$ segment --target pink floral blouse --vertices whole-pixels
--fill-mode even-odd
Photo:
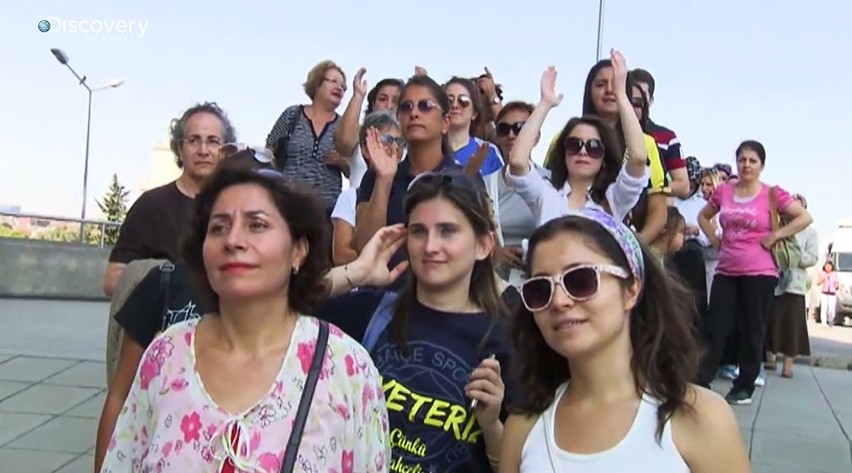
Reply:
[[[154,340],[144,353],[135,380],[119,417],[103,463],[101,473],[154,472],[206,473],[233,471],[237,473],[278,473],[311,362],[319,326],[317,319],[303,315],[298,321],[281,369],[268,394],[253,407],[241,414],[231,414],[216,405],[208,395],[195,369],[194,337],[199,318],[171,326]],[[321,473],[387,472],[390,455],[387,412],[380,377],[369,355],[363,347],[332,324],[325,357],[299,450],[295,471]]]

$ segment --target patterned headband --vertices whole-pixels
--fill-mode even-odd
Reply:
[[[621,222],[617,221],[609,214],[598,210],[590,209],[581,209],[583,210],[573,211],[568,214],[592,220],[602,226],[617,242],[628,262],[632,275],[644,283],[645,277],[645,269],[641,246],[635,234],[631,229]]]

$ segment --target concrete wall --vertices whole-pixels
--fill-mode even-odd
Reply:
[[[102,282],[110,250],[92,246],[70,243],[10,238],[0,238],[0,297],[87,300],[107,300],[102,291]]]

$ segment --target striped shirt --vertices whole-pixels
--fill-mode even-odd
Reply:
[[[299,115],[288,141],[286,158],[281,169],[281,163],[277,163],[284,175],[296,181],[308,184],[314,187],[322,197],[326,207],[330,212],[333,208],[342,189],[342,174],[339,169],[330,167],[325,164],[325,156],[334,149],[333,136],[338,120],[338,115],[331,121],[326,124],[317,135],[311,123],[300,105],[294,105],[285,109],[273,126],[266,140],[266,146],[271,149],[275,149],[278,139],[286,135],[288,126],[295,113]]]

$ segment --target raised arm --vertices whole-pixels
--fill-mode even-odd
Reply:
[[[356,220],[354,232],[354,243],[356,251],[361,251],[367,243],[379,229],[387,224],[387,213],[393,181],[397,170],[401,150],[394,145],[393,156],[389,155],[384,146],[380,144],[377,130],[369,129],[366,136],[366,145],[369,157],[370,169],[362,181],[359,190],[359,194],[368,192],[370,196],[366,203],[362,202],[356,206]]]
[[[509,155],[509,171],[511,175],[523,176],[531,171],[530,157],[543,123],[550,110],[558,106],[562,102],[563,94],[556,94],[555,87],[557,73],[554,66],[549,66],[542,75],[540,84],[541,92],[541,99],[521,130]]]
[[[617,101],[622,131],[624,135],[629,158],[624,164],[628,174],[634,177],[640,177],[644,175],[648,157],[645,146],[643,131],[634,110],[626,89],[626,82],[628,69],[624,58],[618,50],[611,50],[611,61],[614,75],[613,89]]]
[[[348,157],[352,154],[358,143],[358,136],[360,128],[359,117],[367,92],[367,84],[363,77],[366,72],[365,68],[361,67],[357,72],[353,81],[353,95],[348,104],[335,130],[334,137],[334,145],[336,150],[340,155]]]

